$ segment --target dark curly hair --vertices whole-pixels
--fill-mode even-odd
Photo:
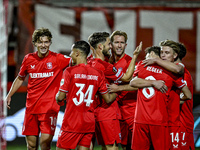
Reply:
[[[105,43],[107,38],[111,35],[110,34],[106,32],[96,32],[92,34],[91,34],[88,39],[88,41],[93,48],[96,49],[98,44],[101,43]]]
[[[83,52],[86,56],[87,57],[90,52],[90,46],[86,41],[80,40],[81,41],[77,41],[73,44],[73,48],[78,49]]]
[[[40,37],[47,36],[50,42],[52,38],[52,35],[50,31],[49,30],[49,29],[43,27],[38,29],[37,29],[33,32],[32,39],[32,43],[34,44],[41,39],[40,38]]]
[[[150,53],[152,50],[156,55],[160,56],[160,49],[162,49],[158,46],[150,46],[152,47],[147,47],[145,50],[145,54]]]

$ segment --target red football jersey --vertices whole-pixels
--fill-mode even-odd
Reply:
[[[29,76],[28,81],[26,105],[26,113],[36,114],[43,113],[51,113],[58,112],[60,107],[57,104],[55,100],[55,96],[59,88],[60,81],[62,77],[63,70],[70,64],[71,58],[68,57],[54,52],[49,51],[49,55],[44,58],[39,58],[37,54],[37,52],[31,53],[25,56],[20,69],[18,76],[22,77],[26,77],[27,73]]]
[[[94,106],[93,106],[95,99],[95,95],[97,91],[101,93],[102,94],[104,94],[108,92],[105,79],[103,72],[94,68],[89,65],[81,64],[75,66],[67,68],[64,73],[61,81],[61,85],[59,90],[64,92],[68,92],[67,99],[67,103],[61,130],[72,132],[84,133],[89,132],[94,132],[95,130]]]
[[[107,104],[102,98],[101,96],[98,96],[98,101],[97,106],[95,110],[95,116],[97,121],[108,120],[113,119],[117,119],[121,118],[121,114],[119,109],[117,101],[115,101],[112,103]],[[111,80],[113,81],[120,80],[123,76],[124,73],[119,68],[119,70],[116,68],[111,64],[105,61],[100,60],[102,59],[93,58],[92,55],[89,57],[88,58],[88,64],[97,69],[103,71],[104,74],[107,80],[107,83],[109,83],[108,80],[111,81]]]
[[[118,69],[111,64],[98,58],[94,58],[91,56],[93,55],[89,56],[87,61],[89,65],[90,64],[93,67],[104,72],[106,78],[114,81],[119,80],[123,77],[124,74],[121,69]]]
[[[177,88],[174,86],[173,86],[171,91],[170,92],[168,105],[167,109],[168,109],[169,122],[168,120],[169,126],[180,126],[180,96],[181,90]],[[186,67],[181,63],[177,63],[177,65],[183,65],[181,66]]]
[[[136,107],[137,91],[137,90],[133,91],[126,91],[118,92],[118,97],[116,99],[118,102],[122,117],[121,119],[124,120],[134,116],[135,109]],[[114,66],[119,70],[123,70],[121,71],[126,72],[127,68],[128,68],[130,63],[132,59],[129,55],[125,54],[118,62],[114,63]],[[113,82],[120,85],[127,84],[129,83],[125,83],[119,80],[120,81],[118,81]]]
[[[155,65],[144,67],[144,65],[139,62],[134,73],[134,75],[139,77],[140,78],[152,80],[163,80],[168,88],[168,90],[166,93],[162,93],[158,90],[153,87],[141,88],[138,90],[138,94],[136,107],[135,118],[135,122],[139,123],[157,125],[163,125],[167,126],[168,124],[168,120],[167,105],[169,93],[169,92],[174,84],[177,88],[181,88],[185,86],[185,85],[184,81],[180,78],[175,77],[172,73],[167,71],[161,67],[157,65]]]
[[[180,96],[181,90],[173,86],[171,92],[170,90],[169,99],[168,105],[167,107],[169,119],[168,124],[169,122],[169,126],[180,126]]]
[[[187,99],[181,107],[180,117],[180,121],[182,122],[185,127],[191,129],[192,131],[194,127],[194,123],[193,108],[193,81],[191,75],[187,69],[185,67],[184,70],[184,80],[189,89],[192,94],[192,99],[188,100]]]

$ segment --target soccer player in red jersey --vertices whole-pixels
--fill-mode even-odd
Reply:
[[[141,43],[139,47],[137,47],[133,54],[133,57],[128,68],[128,70],[125,74],[121,69],[118,69],[111,64],[105,61],[105,57],[109,55],[109,51],[112,47],[109,35],[109,33],[105,32],[94,32],[88,39],[89,43],[90,43],[93,53],[89,58],[88,60],[88,64],[95,68],[103,71],[105,75],[106,79],[114,81],[118,80],[129,81],[132,77],[133,71],[134,73],[135,63],[137,57],[141,50],[142,45]],[[101,144],[103,149],[113,149],[118,147],[118,143],[122,142],[121,141],[121,135],[120,131],[119,118],[121,117],[119,108],[117,102],[115,101],[111,104],[107,104],[103,101],[101,97],[99,97],[100,102],[95,110],[96,120],[96,135],[99,146]]]
[[[117,100],[120,109],[121,115],[120,123],[121,133],[121,143],[123,150],[130,149],[131,149],[131,143],[132,133],[134,118],[135,109],[136,105],[137,93],[137,87],[136,90],[130,91],[124,91],[118,92],[118,96],[116,100]],[[125,50],[127,45],[127,40],[128,38],[126,33],[122,31],[116,30],[110,36],[112,44],[112,57],[113,55],[112,63],[118,70],[120,69],[121,70],[125,73],[132,59],[129,55],[125,54]],[[126,84],[128,83],[119,80],[114,82],[115,84],[122,85]]]
[[[133,130],[132,149],[137,150],[148,150],[152,146],[156,150],[165,149],[169,149],[168,134],[168,115],[167,108],[168,98],[171,89],[173,85],[174,85],[182,90],[187,98],[191,98],[191,94],[188,88],[182,80],[182,78],[178,78],[168,71],[157,65],[153,65],[145,67],[141,62],[139,62],[136,70],[134,75],[138,76],[131,80],[130,85],[139,88],[138,93],[136,109],[134,125]],[[168,89],[165,94],[159,91],[153,87],[151,87],[153,80],[163,80]],[[159,53],[160,49],[159,47],[151,47],[147,49],[149,56],[152,57],[159,57]],[[137,77],[142,79],[151,80],[144,83],[142,82],[138,82]],[[170,51],[172,50],[174,49],[170,49]],[[175,50],[174,52],[173,54],[175,54]]]
[[[180,112],[180,90],[174,87],[173,86],[173,90],[170,93],[170,100],[168,104],[169,124],[169,131],[171,139],[170,149],[181,149],[179,150],[185,149],[189,149],[190,146],[192,150],[193,148],[194,150],[194,143],[193,130],[194,122],[192,110],[193,106],[193,98],[189,100],[185,101],[185,103],[182,108],[183,108],[183,112],[182,109]],[[167,54],[166,52],[161,55],[161,59],[157,58],[159,59],[145,60],[144,64],[149,65],[155,63],[178,75],[183,75],[184,80],[187,84],[193,96],[193,85],[191,76],[187,69],[185,67],[181,60],[186,54],[186,50],[185,46],[181,43],[176,43],[173,41],[169,40],[165,40],[160,43],[161,47],[165,47],[164,48],[168,47],[174,48],[173,44],[174,45],[178,44],[180,51],[178,54],[177,60],[174,62],[167,62],[164,60],[168,60],[171,58],[166,56],[170,54],[170,53]],[[187,125],[186,125],[188,122],[189,126],[189,129]],[[189,135],[189,139],[188,137],[187,135]],[[188,128],[187,130],[185,129]],[[189,131],[188,133],[186,132]]]
[[[78,41],[72,46],[72,50],[70,55],[74,62],[75,66],[67,68],[64,72],[59,91],[56,97],[57,102],[60,103],[65,99],[67,93],[68,93],[67,98],[67,103],[66,107],[63,121],[60,133],[59,133],[57,145],[57,150],[74,149],[79,145],[79,149],[85,150],[89,149],[92,137],[95,130],[94,106],[95,100],[95,95],[98,91],[102,95],[103,99],[108,103],[114,101],[117,96],[115,93],[109,94],[106,83],[105,77],[102,71],[96,69],[87,64],[87,56],[90,51],[90,46],[87,42],[83,41]]]
[[[50,150],[51,146],[51,142],[55,131],[56,125],[57,115],[59,111],[60,107],[55,100],[55,95],[59,88],[59,84],[62,77],[62,73],[65,68],[70,64],[71,59],[61,54],[56,53],[49,50],[49,48],[52,42],[52,34],[47,28],[41,28],[34,31],[32,38],[33,45],[37,48],[36,52],[28,54],[25,56],[23,61],[18,75],[14,81],[10,90],[6,98],[7,106],[10,110],[11,98],[12,96],[18,89],[22,84],[26,76],[29,75],[28,84],[26,104],[26,108],[22,134],[26,135],[27,149],[31,150],[34,149],[38,149],[38,145],[39,135],[41,132],[40,143],[41,150]]]
[[[181,106],[180,117],[181,126],[180,131],[180,146],[182,150],[186,150],[190,149],[191,150],[195,150],[194,139],[193,133],[194,125],[193,107],[193,81],[191,75],[188,70],[184,66],[184,80],[189,88],[192,94],[192,98],[189,100],[182,102]],[[178,60],[175,62],[180,63],[182,63],[182,59],[185,57],[186,53],[186,48],[183,43],[179,43],[180,51]]]

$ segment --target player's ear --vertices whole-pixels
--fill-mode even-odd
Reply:
[[[79,53],[78,49],[75,53],[76,58],[78,56],[79,56],[80,51]]]
[[[77,58],[81,53],[81,51],[77,49],[75,55]]]
[[[103,50],[103,45],[104,44],[100,43],[96,46],[98,46],[98,49]]]
[[[177,52],[176,54],[175,52],[173,56],[174,58],[175,60],[178,56]]]
[[[127,42],[125,45],[125,50],[127,46]]]

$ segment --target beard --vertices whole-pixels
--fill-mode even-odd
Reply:
[[[111,55],[109,51],[103,50],[102,52],[104,56],[109,57],[111,56],[109,55]]]

